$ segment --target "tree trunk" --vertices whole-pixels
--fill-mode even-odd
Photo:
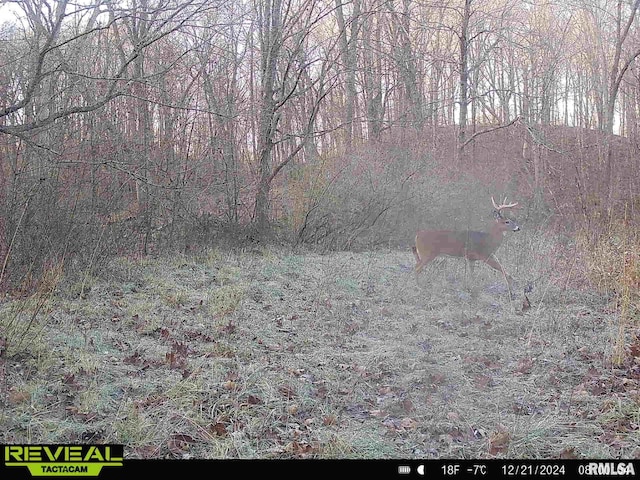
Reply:
[[[615,194],[615,167],[614,163],[615,159],[612,143],[615,119],[615,109],[616,101],[622,80],[626,72],[632,63],[640,54],[640,49],[636,49],[627,59],[624,63],[621,64],[622,50],[623,45],[628,36],[630,28],[634,21],[635,16],[640,5],[640,0],[635,0],[631,6],[631,11],[627,20],[623,26],[622,21],[622,0],[618,0],[616,22],[616,37],[614,57],[609,74],[608,89],[606,98],[604,104],[604,119],[602,127],[604,131],[606,146],[605,175],[608,186],[608,204],[610,208],[613,206]]]
[[[255,215],[254,220],[256,227],[260,233],[264,233],[268,230],[269,222],[269,197],[271,186],[271,172],[272,154],[274,145],[273,140],[278,121],[276,113],[275,86],[278,59],[280,54],[282,30],[282,17],[281,0],[266,0],[264,6],[260,27],[262,56],[261,63],[261,99],[259,123],[258,155],[259,163],[259,178],[255,201]]]
[[[365,29],[363,35],[363,46],[365,62],[364,87],[364,97],[367,120],[368,140],[379,141],[382,130],[382,124],[384,113],[383,106],[382,75],[382,64],[381,53],[383,50],[381,44],[381,27],[379,21],[374,21],[373,17],[369,17],[370,24]]]
[[[336,18],[338,23],[341,57],[344,64],[345,74],[345,102],[344,121],[346,132],[346,146],[349,150],[353,143],[354,129],[354,122],[357,90],[356,92],[357,47],[357,40],[359,32],[360,0],[353,1],[353,13],[348,27],[345,21],[342,0],[335,0],[336,6]],[[349,30],[349,37],[347,37],[347,30]]]
[[[469,72],[468,59],[468,34],[472,0],[465,0],[465,4],[462,21],[461,33],[459,39],[460,43],[459,47],[460,51],[459,70],[459,86],[460,90],[459,105],[459,155],[462,155],[466,139],[468,99],[468,76]]]

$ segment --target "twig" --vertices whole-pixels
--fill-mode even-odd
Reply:
[[[468,139],[463,143],[462,148],[466,147],[470,143],[475,140],[478,136],[511,126],[520,120],[520,117],[518,116],[509,123],[478,132],[474,134]]]

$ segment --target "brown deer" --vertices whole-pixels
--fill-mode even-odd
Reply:
[[[422,230],[416,234],[413,252],[417,262],[415,267],[416,277],[427,264],[439,256],[444,255],[464,258],[469,261],[470,268],[473,273],[474,261],[482,261],[503,274],[511,293],[512,280],[493,255],[502,243],[504,231],[519,231],[520,228],[514,219],[504,217],[502,213],[503,209],[515,207],[518,203],[506,204],[506,197],[500,205],[496,205],[492,196],[491,198],[494,209],[495,222],[491,222],[488,232],[473,231],[469,230],[463,231],[439,230]]]

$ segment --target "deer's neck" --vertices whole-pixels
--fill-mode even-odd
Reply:
[[[496,250],[501,243],[503,239],[504,230],[503,230],[498,223],[493,222],[490,227],[489,232],[492,242],[495,246]]]

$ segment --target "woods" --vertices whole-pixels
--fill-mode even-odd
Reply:
[[[124,444],[126,459],[401,459],[510,458],[575,460],[639,458],[640,361],[640,0],[81,0],[14,0],[0,4],[0,444]]]
[[[187,250],[226,230],[255,239],[277,228],[289,239],[314,242],[343,230],[343,239],[331,244],[345,248],[360,236],[342,227],[354,218],[388,236],[365,242],[398,241],[415,227],[415,211],[432,199],[420,189],[427,175],[445,172],[443,183],[459,180],[459,173],[487,177],[487,171],[507,168],[510,181],[492,185],[580,215],[586,208],[609,211],[620,201],[635,205],[637,183],[624,172],[637,166],[639,79],[638,1],[606,0],[566,3],[477,0],[426,2],[410,0],[313,1],[309,0],[86,2],[20,0],[2,4],[0,96],[0,251],[2,288],[53,263],[72,258],[86,266],[111,253]],[[499,140],[516,155],[504,154],[499,163],[483,162],[481,150]],[[550,198],[569,184],[582,186],[577,195]],[[407,214],[407,225],[390,224],[390,212]],[[596,153],[579,151],[595,137]],[[340,190],[359,198],[352,206]],[[396,171],[394,181],[382,173],[390,168]],[[372,181],[360,185],[365,170]],[[380,190],[395,193],[381,198]]]

